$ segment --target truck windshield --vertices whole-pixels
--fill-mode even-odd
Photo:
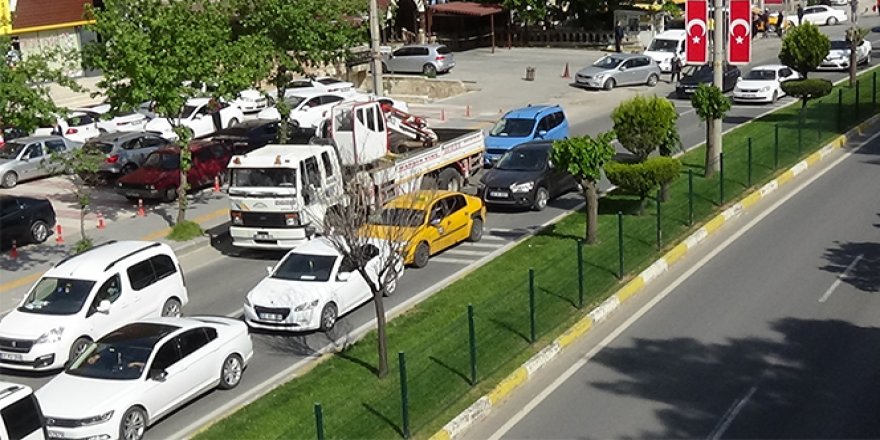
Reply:
[[[490,133],[491,136],[514,137],[526,137],[530,135],[535,124],[535,119],[517,118],[507,118],[501,120],[495,124]]]
[[[330,255],[314,255],[308,254],[290,253],[280,264],[272,275],[273,278],[296,281],[309,281],[324,282],[328,281],[337,257]]]
[[[416,227],[424,223],[426,216],[425,210],[402,208],[387,208],[374,215],[370,219],[370,224],[385,226]]]
[[[231,184],[235,187],[294,187],[296,180],[296,169],[282,168],[256,169],[240,168],[232,169],[232,177]]]
[[[27,297],[18,311],[28,313],[55,315],[72,315],[77,313],[81,310],[89,295],[95,282],[86,280],[59,278],[48,277],[40,280]]]

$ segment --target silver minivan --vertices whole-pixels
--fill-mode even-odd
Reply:
[[[49,161],[52,154],[63,154],[81,145],[60,136],[54,135],[50,136],[33,136],[14,139],[0,146],[0,185],[5,188],[13,188],[20,181],[47,176],[55,173],[51,166]]]
[[[397,72],[420,73],[427,75],[432,75],[437,73],[448,72],[455,66],[454,54],[447,46],[440,44],[415,44],[404,46],[390,53],[383,53],[383,72]]]

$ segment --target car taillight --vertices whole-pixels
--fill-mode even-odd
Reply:
[[[111,155],[106,158],[106,162],[109,163],[115,163],[118,161],[119,157],[118,155]]]
[[[443,55],[437,55],[435,59],[436,61],[440,61],[445,60],[445,56]]]
[[[75,128],[68,128],[65,134],[74,134],[78,133],[78,130]]]
[[[230,211],[231,220],[233,224],[238,225],[244,224],[243,223],[242,217],[240,211]]]

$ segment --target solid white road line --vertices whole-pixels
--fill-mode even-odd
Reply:
[[[733,403],[715,428],[709,435],[708,440],[716,440],[720,439],[745,405],[757,390],[757,386],[752,386],[746,395]]]
[[[819,302],[822,303],[826,302],[828,298],[832,295],[834,291],[842,282],[844,278],[848,277],[851,271],[858,263],[863,257],[863,254],[860,254],[853,260],[837,278],[834,282],[819,299]]]
[[[821,177],[851,155],[880,136],[880,133],[873,135],[858,148],[851,152],[847,152],[823,169],[799,185],[752,220],[701,259],[693,266],[681,275],[607,336],[591,349],[579,360],[530,401],[510,419],[506,422],[491,436],[489,440],[495,440],[499,439],[530,413],[536,407],[582,368],[593,357],[607,346],[639,319],[716,256],[778,208],[813,182]]]

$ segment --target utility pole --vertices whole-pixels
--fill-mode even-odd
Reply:
[[[377,0],[370,0],[370,16],[369,14],[371,43],[370,54],[370,61],[372,76],[372,90],[374,95],[379,96],[383,96],[382,66],[380,48],[380,37],[379,16]]]
[[[713,85],[723,91],[724,53],[724,43],[725,39],[724,32],[724,23],[723,0],[714,0],[714,10],[713,19],[714,23],[713,32]],[[714,157],[707,158],[711,160],[711,169],[717,171],[720,169],[719,156],[722,149],[722,119],[718,118],[711,121],[712,126],[711,142],[714,149]]]

